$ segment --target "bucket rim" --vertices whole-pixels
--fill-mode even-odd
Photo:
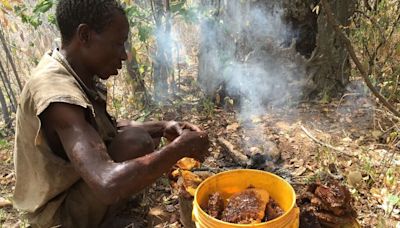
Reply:
[[[220,176],[236,172],[250,172],[262,174],[267,174],[272,176],[284,182],[291,190],[293,199],[294,199],[289,209],[282,215],[272,220],[265,222],[254,224],[235,224],[236,227],[248,227],[261,226],[270,224],[281,217],[285,216],[289,216],[293,212],[296,207],[296,194],[292,185],[287,182],[286,180],[279,176],[273,173],[261,170],[249,169],[232,169],[234,170],[229,170],[218,173],[207,178],[196,188],[194,199],[193,203],[197,203],[198,207],[193,207],[193,210],[197,210],[197,213],[200,213],[213,220],[222,223],[226,225],[229,225],[234,224],[217,219],[207,214],[201,207],[198,203],[197,201],[197,197],[199,189],[211,178],[215,178],[216,176]]]

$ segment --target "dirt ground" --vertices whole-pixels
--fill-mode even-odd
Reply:
[[[393,202],[393,198],[399,193],[400,154],[395,133],[396,126],[393,117],[389,114],[376,108],[370,100],[364,97],[347,96],[327,104],[315,103],[305,103],[295,107],[275,109],[271,108],[267,109],[264,115],[251,118],[250,123],[238,120],[239,115],[227,106],[213,110],[198,110],[191,105],[183,106],[176,110],[168,111],[164,116],[171,116],[175,119],[193,122],[200,125],[209,133],[211,141],[210,155],[202,165],[203,169],[215,172],[239,167],[217,139],[224,139],[232,144],[237,150],[245,153],[252,148],[258,147],[268,141],[273,143],[280,153],[269,157],[270,161],[258,164],[256,168],[274,172],[290,182],[298,194],[322,173],[328,173],[348,187],[354,199],[353,205],[358,214],[358,222],[363,227],[394,227],[399,226],[400,217],[399,202]],[[181,227],[178,195],[176,190],[172,189],[168,177],[162,177],[155,183],[132,201],[124,213],[147,222],[148,227]],[[10,201],[14,184],[14,173],[12,163],[12,146],[9,144],[2,147],[0,154],[1,163],[0,172],[1,189],[0,196]],[[0,227],[26,227],[25,222],[19,219],[19,214],[8,205],[0,209]],[[353,178],[361,173],[361,179]]]

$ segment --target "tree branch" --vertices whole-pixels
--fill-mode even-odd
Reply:
[[[9,49],[8,50],[6,39],[5,41],[4,33],[2,31],[3,28],[1,28],[0,31],[0,40],[3,46],[3,48],[5,52],[7,58],[10,63],[16,79],[19,87],[20,91],[22,91],[23,86],[20,80],[20,78],[17,71],[16,67]]]
[[[338,35],[339,37],[344,43],[353,61],[360,72],[365,82],[368,87],[372,92],[386,108],[388,108],[392,113],[398,117],[400,117],[400,113],[380,94],[372,84],[368,76],[367,72],[359,60],[356,55],[353,47],[350,41],[341,29],[336,21],[329,4],[326,0],[321,0],[320,2],[322,6],[325,11],[327,18],[328,24],[333,27],[333,28]]]

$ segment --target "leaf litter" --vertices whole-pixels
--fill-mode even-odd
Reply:
[[[265,162],[263,167],[258,168],[275,173],[289,181],[295,189],[298,196],[312,184],[316,184],[324,175],[334,179],[339,186],[344,186],[348,189],[352,199],[350,204],[357,213],[357,224],[363,227],[375,227],[383,224],[387,227],[395,227],[400,221],[399,210],[400,206],[399,191],[400,183],[399,172],[400,168],[399,141],[397,119],[385,112],[373,107],[354,109],[347,107],[345,102],[334,101],[329,104],[313,104],[307,103],[301,104],[295,109],[280,109],[268,110],[265,114],[254,119],[253,124],[268,137],[257,141],[255,145],[247,146],[243,143],[251,141],[252,137],[247,135],[252,131],[242,127],[242,123],[238,121],[234,112],[230,110],[216,109],[211,115],[195,109],[196,103],[180,108],[177,116],[178,120],[189,121],[199,125],[209,133],[211,142],[210,155],[202,165],[196,166],[194,170],[216,173],[226,170],[240,168],[249,168],[237,164],[221,146],[217,139],[222,137],[232,144],[235,148],[250,159],[252,152],[261,146],[259,142],[269,141],[275,145],[280,154],[279,158],[271,163]],[[154,227],[182,227],[182,219],[180,211],[180,195],[166,175],[133,199],[125,213],[142,218]],[[11,147],[5,153],[2,149],[0,156],[2,164],[0,171],[0,182],[6,184],[1,187],[1,198],[10,201],[14,182],[11,154]],[[8,207],[5,207],[6,219],[5,224],[19,224],[18,213]],[[300,127],[305,126],[311,134],[324,144],[313,141]],[[328,145],[349,152],[353,156],[348,156],[325,146]],[[335,208],[330,205],[320,205],[319,208]],[[314,204],[322,203],[314,198]],[[320,217],[325,215],[316,213]],[[184,162],[183,166],[190,165]]]

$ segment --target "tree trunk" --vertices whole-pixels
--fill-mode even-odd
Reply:
[[[5,52],[7,58],[10,63],[15,76],[18,84],[18,86],[21,92],[23,87],[18,74],[16,67],[11,54],[8,48],[7,43],[5,39],[4,35],[2,31],[2,29],[0,29],[0,40],[3,46],[3,48]]]
[[[12,112],[16,112],[17,101],[11,86],[11,84],[8,78],[4,68],[1,62],[0,63],[0,77],[4,86],[6,92],[10,101],[11,106],[12,110]]]
[[[1,88],[0,89],[0,103],[2,112],[3,120],[7,129],[10,129],[11,127],[11,120],[10,115],[5,98]]]
[[[198,75],[197,79],[201,86],[203,90],[208,96],[213,97],[219,86],[223,83],[223,79],[214,75],[221,71],[219,61],[213,61],[219,56],[221,47],[222,47],[221,42],[222,40],[220,35],[221,31],[218,27],[218,21],[220,6],[221,8],[220,0],[201,0],[200,2],[205,8],[204,10],[212,9],[216,10],[212,17],[201,22],[200,29],[201,30],[200,35],[199,62]]]
[[[149,98],[148,94],[143,77],[139,70],[139,63],[137,59],[137,55],[136,50],[133,49],[132,45],[131,41],[130,43],[131,38],[129,38],[127,44],[126,42],[127,48],[127,49],[132,51],[132,55],[131,59],[127,61],[127,71],[129,76],[132,81],[131,86],[132,84],[132,92],[135,96],[139,95],[140,97],[140,102],[142,102],[144,106],[147,106],[149,103],[150,98]]]
[[[349,83],[350,69],[351,71],[350,58],[344,44],[339,38],[332,28],[332,27],[328,25],[326,17],[324,13],[320,12],[317,19],[311,15],[312,13],[308,5],[303,5],[303,10],[308,11],[305,17],[296,17],[299,26],[300,24],[300,34],[307,34],[306,39],[301,39],[298,45],[300,47],[306,47],[305,50],[312,50],[312,54],[308,51],[304,54],[312,56],[308,59],[307,66],[307,73],[312,76],[315,87],[312,91],[306,92],[312,97],[318,95],[322,96],[327,95],[330,97],[339,95],[344,91],[346,86]],[[332,0],[329,1],[340,24],[344,26],[348,26],[350,22],[350,18],[353,14],[355,10],[355,0]],[[304,24],[318,26],[313,30],[311,26],[301,27]],[[300,4],[304,0],[295,0],[296,4]],[[315,40],[315,44],[309,43],[309,40]],[[310,47],[315,46],[313,50]],[[313,0],[308,4],[313,3]]]
[[[172,67],[171,40],[171,32],[170,21],[169,13],[167,7],[169,4],[169,0],[165,5],[163,0],[153,0],[154,13],[154,17],[156,26],[156,49],[154,65],[154,94],[155,100],[160,102],[163,104],[167,101],[169,97],[168,87],[168,79],[172,71]]]

